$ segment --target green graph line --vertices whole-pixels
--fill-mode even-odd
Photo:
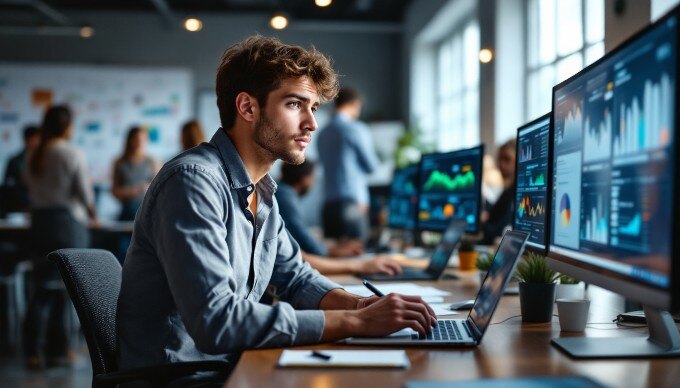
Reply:
[[[469,171],[463,174],[459,174],[452,178],[448,174],[435,170],[434,170],[428,178],[424,186],[424,190],[430,191],[428,190],[443,189],[449,191],[457,191],[467,189],[474,187],[475,181],[475,175],[473,171]]]

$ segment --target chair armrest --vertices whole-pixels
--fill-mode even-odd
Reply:
[[[148,381],[154,386],[165,386],[171,381],[184,376],[189,376],[197,372],[220,371],[227,372],[231,367],[230,363],[223,361],[194,361],[188,362],[172,363],[132,369],[97,375],[94,377],[95,386],[108,387],[113,387],[118,384],[133,381]]]

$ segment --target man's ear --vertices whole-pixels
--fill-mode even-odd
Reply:
[[[249,94],[245,92],[240,92],[236,97],[235,103],[237,115],[247,122],[255,122],[259,114],[259,105],[257,99]]]

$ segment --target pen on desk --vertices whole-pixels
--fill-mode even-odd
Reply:
[[[311,354],[312,357],[314,357],[322,359],[326,361],[330,360],[331,358],[331,356],[327,354],[317,351],[312,351]]]
[[[378,297],[383,297],[384,295],[381,291],[377,289],[374,285],[367,280],[364,279],[363,281],[363,285],[365,286]]]

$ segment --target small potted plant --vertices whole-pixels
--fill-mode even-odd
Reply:
[[[550,322],[552,318],[556,284],[559,274],[547,267],[547,261],[544,256],[531,252],[526,252],[524,256],[524,260],[519,263],[516,270],[515,275],[519,282],[519,290],[521,313],[523,322]]]
[[[475,269],[478,253],[474,248],[474,245],[472,241],[467,239],[463,239],[458,249],[459,263],[459,269],[466,271]]]
[[[570,277],[566,275],[561,275],[559,278],[559,282],[556,287],[556,299],[584,299],[584,288],[583,284],[577,279]]]
[[[480,285],[482,284],[488,273],[491,267],[494,258],[490,254],[486,254],[479,257],[476,262],[476,266],[479,272],[480,281]]]

